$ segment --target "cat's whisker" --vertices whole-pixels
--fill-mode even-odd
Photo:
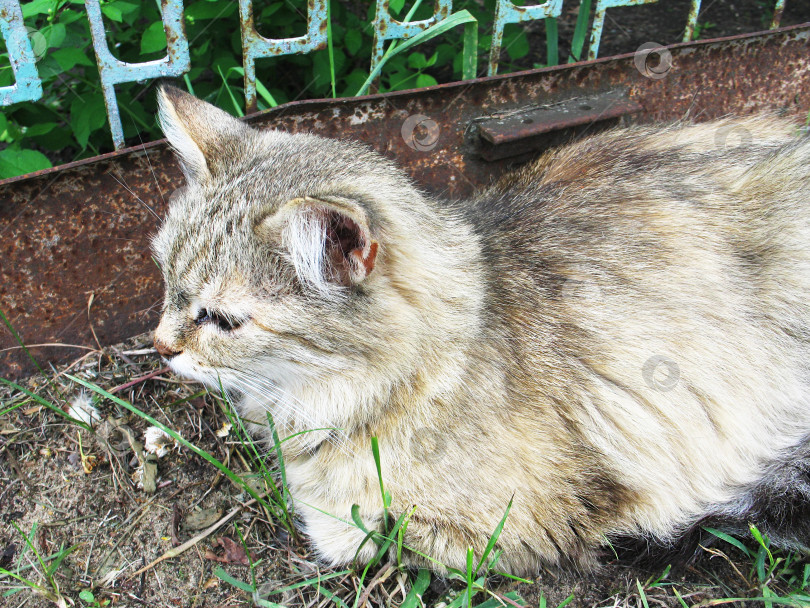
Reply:
[[[326,423],[316,420],[309,415],[303,403],[294,395],[284,390],[270,380],[250,372],[231,370],[234,380],[241,385],[252,389],[262,398],[260,402],[270,411],[267,401],[272,401],[277,410],[274,420],[278,418],[278,422],[295,430],[297,425],[290,425],[288,420],[303,420],[311,429],[296,429],[298,430],[309,430],[317,428],[333,428],[335,432],[329,433],[327,440],[340,449],[351,451],[349,439],[344,430],[335,427],[331,427]]]
[[[146,203],[120,179],[113,173],[111,171],[110,174],[113,178],[116,181],[151,213],[159,222],[163,221],[161,217],[155,212],[153,208]]]

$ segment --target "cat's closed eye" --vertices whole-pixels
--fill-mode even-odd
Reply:
[[[215,325],[220,329],[227,332],[237,329],[243,325],[244,321],[230,317],[218,311],[202,308],[196,316],[194,321],[197,326],[201,326],[207,324],[211,324]]]

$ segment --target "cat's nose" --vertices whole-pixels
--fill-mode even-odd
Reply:
[[[154,344],[155,348],[160,355],[168,359],[173,357],[181,353],[181,350],[175,350],[171,347],[163,342],[159,339],[155,337]]]

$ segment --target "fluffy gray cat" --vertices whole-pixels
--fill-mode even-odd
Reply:
[[[177,373],[238,396],[237,409],[258,437],[268,437],[266,412],[271,412],[282,439],[289,491],[317,553],[329,564],[350,563],[366,534],[351,522],[353,504],[368,527],[382,529],[383,506],[369,439],[376,435],[393,516],[411,512],[404,539],[409,563],[464,568],[468,546],[479,556],[511,501],[512,506],[498,543],[501,570],[531,576],[543,563],[593,567],[606,543],[624,537],[667,546],[707,519],[738,529],[753,523],[776,541],[804,547],[810,538],[807,438],[810,421],[810,143],[791,123],[771,116],[609,131],[549,153],[468,201],[441,202],[419,190],[394,163],[356,143],[255,129],[172,87],[159,94],[161,125],[187,176],[153,245],[167,281],[165,302],[154,344]],[[745,134],[739,146],[720,145],[730,129]],[[368,560],[376,548],[367,542],[358,557]]]

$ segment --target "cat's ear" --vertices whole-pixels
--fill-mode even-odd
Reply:
[[[339,197],[302,197],[290,201],[277,211],[263,219],[257,228],[258,234],[267,238],[280,239],[282,245],[288,252],[299,277],[305,284],[323,293],[332,293],[337,289],[360,284],[374,269],[379,244],[372,236],[367,216],[362,207],[353,201]]]
[[[216,173],[218,164],[227,161],[227,151],[238,138],[244,137],[249,127],[224,111],[181,90],[171,86],[164,85],[158,91],[158,115],[160,127],[176,154],[188,182],[202,183],[211,179],[212,174]]]

